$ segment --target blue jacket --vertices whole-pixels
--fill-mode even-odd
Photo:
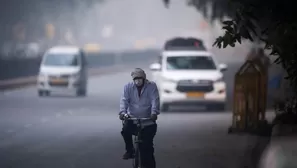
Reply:
[[[127,113],[137,118],[147,118],[151,116],[151,114],[155,114],[159,115],[160,113],[160,102],[158,89],[156,84],[153,82],[146,80],[144,85],[141,91],[141,93],[140,98],[138,92],[136,85],[132,82],[129,83],[124,86],[124,90],[120,100],[120,112],[119,114],[123,113]]]
[[[275,75],[271,80],[269,80],[268,84],[268,88],[271,89],[279,89],[281,86],[282,79],[282,75],[280,74]]]

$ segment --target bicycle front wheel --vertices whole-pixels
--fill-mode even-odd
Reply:
[[[133,161],[133,168],[141,168],[141,166],[140,153],[138,145],[136,145],[135,150],[135,155]]]

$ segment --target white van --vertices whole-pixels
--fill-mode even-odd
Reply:
[[[38,95],[41,96],[49,96],[53,92],[59,92],[63,91],[76,93],[77,96],[86,96],[87,92],[87,83],[88,77],[87,62],[86,57],[82,50],[77,47],[60,46],[54,47],[49,49],[44,55],[41,63],[37,81]]]
[[[162,111],[167,111],[171,105],[205,105],[208,109],[215,110],[224,110],[226,101],[226,84],[223,77],[223,73],[221,73],[227,69],[227,64],[218,64],[211,52],[206,51],[195,50],[171,50],[163,51],[161,56],[159,58],[159,62],[151,65],[150,68],[152,72],[153,81],[155,81],[158,86],[159,90],[161,106]]]

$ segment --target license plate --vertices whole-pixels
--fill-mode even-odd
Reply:
[[[188,96],[186,97],[193,98],[199,98],[204,96],[204,93],[200,92],[190,92],[186,94]]]
[[[51,83],[57,84],[61,84],[66,83],[68,82],[63,79],[51,79]]]

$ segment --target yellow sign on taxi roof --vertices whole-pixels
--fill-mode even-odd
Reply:
[[[100,44],[90,43],[91,44],[87,44],[83,47],[84,51],[89,52],[99,52],[101,48]]]

